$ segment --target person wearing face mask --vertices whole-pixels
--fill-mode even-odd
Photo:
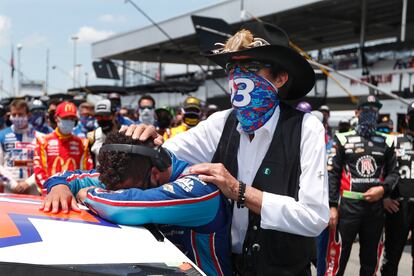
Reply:
[[[44,193],[43,186],[46,179],[52,175],[66,170],[85,169],[92,169],[93,165],[89,152],[88,139],[83,139],[72,134],[74,128],[78,119],[76,106],[70,102],[62,102],[56,107],[55,118],[57,126],[53,132],[43,136],[36,137],[36,146],[34,160],[34,170],[37,184]]]
[[[187,97],[183,104],[182,112],[183,118],[182,123],[178,126],[171,129],[171,133],[169,138],[173,137],[178,134],[186,131],[193,127],[195,127],[200,121],[202,116],[201,101],[197,98],[193,97],[189,96],[191,97]],[[165,137],[164,138],[166,141]]]
[[[76,127],[74,128],[73,133],[75,135],[82,138],[86,138],[88,132],[92,131],[97,128],[97,124],[96,120],[94,116],[94,105],[90,103],[86,102],[85,102],[79,105],[79,121]]]
[[[384,255],[381,271],[382,276],[394,275],[398,275],[398,266],[405,246],[407,242],[408,232],[414,232],[414,101],[408,106],[405,120],[407,125],[407,129],[404,129],[404,133],[396,136],[395,147],[395,151],[398,163],[398,168],[400,176],[398,183],[390,195],[384,199],[384,206],[386,218],[385,221],[385,232]],[[414,249],[414,239],[411,239],[411,245]],[[412,265],[412,271],[414,271],[414,265]],[[414,261],[413,250],[412,252],[412,257]]]
[[[156,125],[156,122],[155,117],[156,119],[155,110],[155,102],[154,98],[149,95],[144,95],[139,99],[138,104],[138,114],[139,116],[138,123],[141,123],[149,125]]]
[[[226,69],[229,88],[229,98],[233,108],[215,113],[189,130],[166,141],[164,146],[180,159],[196,165],[190,168],[190,172],[200,174],[201,179],[216,184],[220,189],[232,202],[231,249],[233,253],[233,271],[239,275],[310,275],[310,262],[315,253],[315,238],[327,226],[329,219],[328,190],[326,170],[324,128],[321,122],[313,115],[296,110],[284,102],[288,100],[297,100],[305,96],[314,86],[315,76],[312,68],[303,57],[289,46],[289,40],[285,32],[277,26],[259,22],[246,23],[246,24],[224,44],[217,44],[220,48],[205,54],[207,58]],[[150,126],[129,126],[125,134],[141,140],[153,136],[159,142],[159,138],[152,132]],[[204,42],[212,40],[206,36]],[[199,37],[202,44],[204,37]]]
[[[360,275],[375,275],[378,267],[381,254],[380,246],[384,222],[383,198],[388,197],[398,181],[397,159],[394,150],[394,137],[376,131],[379,112],[382,105],[374,95],[360,97],[356,113],[358,123],[354,130],[344,133],[337,133],[334,138],[335,150],[335,155],[332,159],[332,164],[329,168],[329,198],[331,210],[330,226],[338,228],[340,248],[328,248],[328,261],[329,267],[327,273],[333,273],[333,275],[343,275],[349,258],[353,243],[358,233],[360,244]],[[344,177],[347,181],[343,182]]]
[[[53,131],[53,129],[47,125],[46,120],[46,111],[47,109],[45,105],[39,100],[34,100],[30,105],[30,113],[29,122],[33,127],[36,131],[41,132],[39,133],[47,134]]]
[[[12,123],[11,127],[9,127],[0,131],[0,173],[5,192],[14,193],[33,194],[38,195],[39,193],[37,187],[33,181],[29,181],[29,177],[33,174],[33,162],[35,143],[36,131],[30,126],[29,121],[30,114],[29,111],[29,106],[25,100],[18,99],[11,102],[10,107],[10,119]]]
[[[99,151],[106,139],[106,137],[110,132],[119,130],[122,124],[122,123],[118,121],[119,117],[117,115],[116,108],[110,100],[105,99],[96,103],[94,111],[96,120],[99,128],[87,133],[87,138],[89,141],[90,149],[93,159],[95,166],[99,165],[98,158]]]
[[[236,275],[310,275],[310,262],[315,252],[315,238],[327,226],[329,219],[328,190],[326,170],[324,128],[321,122],[313,115],[296,110],[287,104],[285,100],[298,100],[310,92],[315,82],[314,70],[303,57],[289,46],[289,39],[285,32],[277,26],[260,22],[250,22],[242,26],[242,30],[231,37],[223,44],[213,44],[221,47],[204,54],[207,58],[226,69],[229,87],[229,99],[232,105],[231,109],[217,112],[187,131],[166,141],[164,146],[179,159],[195,165],[189,168],[191,173],[199,174],[201,180],[215,184],[231,202],[231,244],[233,271]],[[162,138],[153,126],[142,124],[129,126],[124,134],[143,141],[151,137],[160,146]],[[211,49],[211,36],[199,37],[201,43],[208,43]],[[68,197],[60,195],[58,199]]]

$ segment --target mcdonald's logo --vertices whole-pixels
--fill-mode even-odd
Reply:
[[[65,105],[64,110],[66,112],[75,112],[76,110],[76,106],[75,108],[74,104],[69,103]]]
[[[78,168],[77,163],[75,159],[71,157],[69,158],[65,161],[62,157],[58,156],[59,157],[56,157],[54,161],[53,160],[51,175],[53,175],[60,172],[68,170],[74,170]]]

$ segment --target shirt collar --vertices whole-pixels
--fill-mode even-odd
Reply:
[[[267,137],[272,137],[274,132],[276,128],[277,123],[280,115],[280,105],[278,105],[273,113],[273,114],[269,120],[261,127],[254,132],[254,133],[259,135],[263,134],[269,136]],[[242,129],[241,125],[239,122],[237,126],[237,131],[242,135],[247,135]]]

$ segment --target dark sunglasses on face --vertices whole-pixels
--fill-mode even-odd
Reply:
[[[143,110],[147,109],[152,110],[154,109],[154,106],[140,106],[139,109]]]
[[[272,64],[259,61],[241,61],[237,62],[230,62],[226,64],[225,72],[228,74],[233,71],[236,67],[240,67],[252,73],[256,73],[261,70],[265,68],[271,68],[272,66]]]

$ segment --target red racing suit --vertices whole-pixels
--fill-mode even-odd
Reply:
[[[59,132],[58,127],[56,130],[49,134],[36,138],[36,144],[34,160],[34,172],[36,176],[36,182],[43,191],[43,184],[49,177],[57,173],[69,170],[75,170],[79,169],[84,170],[89,170],[93,168],[93,163],[89,152],[87,139],[83,139],[73,135],[64,135]]]

